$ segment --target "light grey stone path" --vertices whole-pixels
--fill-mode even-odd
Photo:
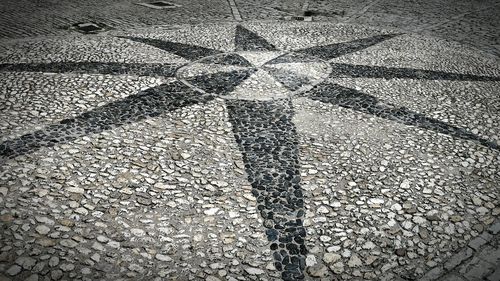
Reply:
[[[159,2],[157,10],[129,1],[7,1],[1,6],[0,33],[0,280],[387,280],[500,280],[500,78],[498,1],[416,1],[368,0],[364,1],[228,0]],[[74,30],[75,22],[92,31],[88,35]]]

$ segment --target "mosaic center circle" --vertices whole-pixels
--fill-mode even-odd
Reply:
[[[309,90],[316,85],[324,81],[331,74],[332,69],[329,63],[318,58],[301,56],[289,53],[270,51],[254,51],[250,52],[235,52],[212,55],[190,63],[178,69],[175,76],[185,84],[203,93],[214,94],[227,99],[241,99],[264,100],[285,98],[291,95]],[[208,83],[208,78],[215,82],[236,85],[230,93],[225,92],[222,96],[215,85]],[[259,94],[254,92],[261,90]]]

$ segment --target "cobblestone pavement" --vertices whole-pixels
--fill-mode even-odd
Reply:
[[[162,9],[154,9],[136,4],[147,1],[118,0],[102,1],[93,0],[79,1],[72,0],[64,1],[45,0],[41,1],[19,0],[3,0],[0,10],[2,14],[0,18],[0,38],[19,38],[36,36],[72,34],[71,25],[82,22],[93,22],[106,25],[111,28],[124,29],[136,27],[148,27],[154,25],[164,25],[235,20],[288,20],[307,15],[314,21],[321,21],[367,25],[383,28],[396,28],[408,32],[434,36],[441,38],[460,42],[481,50],[496,57],[500,56],[500,15],[500,0],[467,0],[447,1],[439,0],[417,1],[377,0],[350,1],[344,0],[220,0],[198,1],[168,0],[177,7]]]
[[[0,62],[0,280],[469,280],[500,280],[500,204],[499,200],[500,164],[500,64],[497,56],[498,36],[474,35],[455,42],[458,24],[470,28],[493,25],[495,1],[456,5],[407,3],[403,8],[398,1],[366,1],[353,5],[346,2],[280,1],[232,1],[189,3],[171,1],[182,6],[163,10],[117,1],[103,3],[61,4],[5,8],[14,18],[0,29],[5,37],[45,35],[55,36],[1,40]],[[74,5],[63,13],[69,25],[78,14],[81,22],[92,20],[114,28],[93,35],[48,27],[57,17],[42,21],[58,5]],[[116,8],[127,14],[127,22],[116,21]],[[475,12],[481,20],[475,25],[469,23]],[[35,15],[29,19],[14,16],[31,12]],[[291,18],[305,13],[306,22]]]

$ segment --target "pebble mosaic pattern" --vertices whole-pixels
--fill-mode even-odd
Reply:
[[[131,40],[137,42],[146,44],[177,55],[190,60],[196,60],[205,57],[210,56],[221,53],[220,51],[193,45],[173,42],[163,41],[163,40],[147,38],[129,37],[120,37],[122,38]]]
[[[393,105],[381,103],[378,99],[372,96],[365,94],[353,89],[347,88],[334,84],[327,84],[325,83],[309,92],[308,95],[311,99],[334,104],[379,117],[408,125],[415,126],[440,133],[467,140],[477,141],[483,145],[494,149],[499,150],[500,148],[497,144],[481,138],[474,134],[463,129],[445,123],[435,119],[429,118],[419,113],[410,111],[403,107],[397,107]]]
[[[0,144],[0,155],[7,157],[14,157],[32,152],[42,147],[49,147],[61,143],[66,143],[90,134],[94,134],[120,126],[160,115],[167,112],[204,101],[205,102],[211,99],[211,97],[203,96],[199,93],[192,90],[180,82],[175,82],[148,89],[138,94],[129,96],[125,99],[110,103],[83,114],[74,118],[61,120],[59,124],[53,124],[44,129],[22,136],[18,139],[10,140]]]
[[[398,34],[388,34],[384,35],[379,35],[367,38],[356,40],[350,42],[338,43],[308,48],[301,50],[296,51],[296,53],[303,54],[319,58],[324,60],[328,60],[350,53],[356,52],[365,49],[369,47],[398,36]]]
[[[231,92],[234,88],[251,75],[254,70],[243,70],[241,71],[237,71],[221,73],[212,74],[203,76],[199,76],[191,78],[186,79],[187,82],[205,91],[205,92],[220,95],[224,95]]]
[[[235,50],[238,51],[275,51],[277,48],[258,35],[246,29],[241,26],[237,26],[236,30],[235,43]]]
[[[127,63],[114,63],[92,62],[68,62],[64,63],[36,63],[14,64],[0,64],[0,71],[20,71],[41,72],[62,73],[93,74],[127,75],[148,76],[155,76],[170,77],[174,76],[179,66],[175,65],[162,64],[142,63],[131,64]]]
[[[305,256],[307,252],[304,242],[306,232],[302,223],[305,213],[304,209],[303,192],[300,186],[300,177],[298,155],[298,144],[297,135],[292,121],[293,111],[289,100],[284,99],[277,102],[231,100],[227,101],[230,119],[233,129],[236,141],[242,151],[249,182],[253,188],[252,192],[257,199],[257,208],[264,219],[267,238],[271,243],[276,269],[283,272],[281,277],[285,280],[296,280],[304,278],[303,271],[305,267]]]
[[[440,71],[333,63],[326,61],[345,55],[361,51],[397,37],[394,33],[379,35],[337,43],[298,49],[285,54],[272,54],[277,48],[258,34],[237,24],[233,52],[227,53],[206,47],[157,39],[124,36],[120,38],[158,48],[191,61],[182,67],[175,65],[80,62],[65,63],[9,64],[0,65],[0,72],[34,72],[118,74],[174,77],[173,81],[149,88],[120,100],[115,101],[17,138],[7,140],[0,144],[0,156],[10,159],[29,154],[41,149],[71,142],[85,137],[152,119],[194,106],[215,102],[224,102],[228,112],[228,119],[243,161],[240,167],[245,172],[257,205],[256,209],[262,220],[274,262],[265,268],[277,271],[283,280],[300,280],[306,278],[306,266],[310,269],[307,273],[315,277],[326,277],[326,267],[313,267],[317,262],[308,254],[317,252],[316,247],[308,249],[305,198],[302,177],[299,145],[301,141],[293,121],[295,114],[292,104],[305,98],[310,102],[319,101],[318,107],[335,106],[376,117],[396,123],[441,133],[456,139],[476,142],[485,147],[499,151],[499,145],[467,130],[407,109],[386,103],[381,99],[353,88],[341,86],[331,80],[344,77],[355,78],[382,78],[386,79],[405,78],[428,80],[446,80],[500,82],[500,77],[453,73]],[[283,86],[288,90],[288,94],[265,100],[240,99],[232,94],[238,87],[249,81],[259,83],[258,77],[253,75],[264,70],[277,80],[274,86]],[[344,270],[336,248],[331,248],[322,259],[335,274],[341,274]],[[258,61],[265,61],[258,58],[259,51],[270,60],[260,65],[254,65],[245,56],[245,52],[255,52]],[[254,279],[265,272],[260,269],[248,266],[244,271]],[[350,258],[348,265],[354,268],[360,266],[361,260],[349,252],[344,255]],[[212,216],[218,213],[219,207],[212,207],[203,213]],[[313,166],[308,166],[307,174],[314,175],[319,172]],[[370,201],[374,207],[382,204],[383,200],[375,199]],[[328,214],[330,209],[325,207],[317,212]],[[169,262],[168,257],[160,254],[159,260]],[[73,240],[64,240],[66,244],[75,247]],[[18,268],[13,266],[10,275],[15,275]],[[184,154],[177,158],[189,159],[191,155]],[[145,236],[142,230],[136,230],[138,236]],[[333,238],[327,237],[320,241],[327,243]],[[228,183],[216,183],[220,187],[227,187]],[[162,189],[170,190],[170,186],[158,185]],[[39,228],[37,232],[48,233],[45,229]],[[403,256],[407,253],[396,252],[396,256]],[[335,247],[344,239],[339,238]],[[56,272],[58,278],[64,273]],[[398,211],[407,206],[398,206]],[[306,175],[307,182],[312,179]]]
[[[204,58],[196,62],[199,62],[197,63],[209,64],[213,64],[230,65],[237,66],[248,67],[252,66],[248,61],[239,55],[237,54],[221,54],[223,55],[208,57],[209,58]]]
[[[393,79],[397,78],[402,79],[416,79],[439,80],[477,81],[500,81],[500,77],[481,76],[477,75],[454,73],[439,71],[434,71],[406,68],[396,68],[376,66],[353,65],[337,63],[332,63],[332,72],[330,77],[341,78],[351,77],[364,78],[374,78]]]
[[[320,83],[329,76],[331,69],[327,62],[315,61],[310,61],[312,62],[286,63],[277,64],[279,63],[266,64],[263,68],[271,74],[275,79],[292,92],[302,92],[311,88],[311,86],[316,85]]]

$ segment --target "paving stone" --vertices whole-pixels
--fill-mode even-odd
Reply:
[[[490,226],[488,230],[488,231],[494,235],[498,234],[500,231],[500,222],[496,222]]]
[[[478,257],[483,260],[488,262],[494,265],[496,265],[500,264],[500,248],[495,248],[490,246],[486,246],[478,253]]]
[[[28,270],[32,269],[36,262],[36,260],[30,257],[18,257],[15,262],[26,270]]]
[[[424,281],[429,280],[435,280],[441,277],[444,273],[444,269],[438,266],[439,267],[435,267],[429,271],[420,279],[418,279]]]
[[[496,281],[500,280],[500,268],[497,268],[494,272],[487,276],[489,277],[485,278],[489,281]]]
[[[44,235],[49,233],[50,232],[50,228],[45,225],[40,225],[35,228],[35,229],[38,233]]]
[[[479,250],[479,248],[486,244],[488,241],[484,239],[480,236],[478,236],[469,242],[468,246],[477,251]]]
[[[308,267],[307,270],[309,274],[313,277],[324,277],[328,275],[328,268],[324,265],[322,265],[318,264],[318,265]]]
[[[495,270],[496,266],[486,261],[474,258],[473,257],[473,261],[462,266],[459,270],[459,271],[465,279],[470,280],[480,280],[491,274]]]
[[[9,267],[6,272],[8,275],[13,276],[18,275],[22,270],[22,268],[21,267],[17,265],[12,265],[14,266]]]
[[[38,281],[39,279],[39,275],[35,274],[33,274],[29,276],[24,280],[27,281]]]
[[[458,275],[454,274],[447,274],[447,275],[443,277],[440,279],[438,280],[447,281],[467,281],[467,279],[465,279]]]
[[[467,248],[463,249],[454,255],[444,264],[444,268],[448,271],[450,271],[472,256],[474,254],[473,250],[469,248]]]

